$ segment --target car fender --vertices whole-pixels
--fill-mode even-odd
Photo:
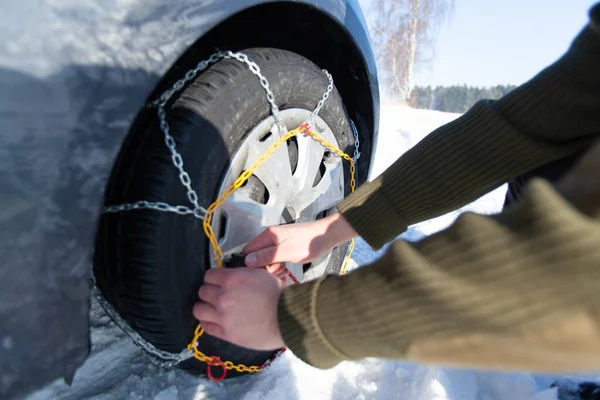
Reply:
[[[0,398],[18,397],[58,377],[71,376],[89,355],[89,292],[91,276],[91,259],[97,217],[101,209],[103,194],[114,160],[133,120],[163,76],[196,40],[225,19],[245,9],[266,2],[257,0],[169,1],[157,0],[106,1],[102,0],[22,0],[4,4],[0,19],[0,124],[0,304]],[[356,0],[297,1],[315,7],[346,28],[363,56],[376,105],[378,101],[376,70],[364,21]]]

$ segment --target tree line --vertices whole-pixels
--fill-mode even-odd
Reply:
[[[371,38],[374,46],[381,84],[385,97],[407,103],[413,107],[458,113],[464,113],[476,102],[483,99],[498,99],[516,87],[509,85],[499,85],[491,87],[471,87],[464,85],[429,87],[414,86],[414,76],[420,68],[430,65],[435,57],[435,46],[440,27],[452,19],[456,5],[456,0],[360,0],[369,5],[367,9],[367,19]]]
[[[436,110],[440,111],[458,113],[463,113],[467,111],[479,100],[488,99],[497,100],[512,90],[517,86],[511,85],[498,85],[490,87],[475,87],[463,85],[455,85],[451,86],[440,86],[434,87],[428,86],[424,87],[420,86],[416,86],[412,92],[409,101],[410,106],[415,108]]]

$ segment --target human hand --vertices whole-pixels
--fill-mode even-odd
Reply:
[[[237,345],[256,350],[275,350],[285,346],[279,329],[277,317],[277,308],[279,299],[283,286],[280,280],[275,278],[263,268],[237,268],[235,269],[209,269],[205,274],[204,283],[200,288],[198,294],[201,301],[194,305],[193,314],[199,321],[206,333]]]
[[[351,226],[340,214],[337,213],[317,221],[271,227],[267,229],[245,247],[243,251],[246,255],[245,263],[249,267],[257,267],[268,266],[267,270],[272,273],[283,273],[284,268],[278,263],[288,262],[299,263],[306,263],[326,254],[338,245],[357,236],[357,234]]]
[[[280,285],[286,286],[288,281],[287,282],[288,275],[289,277],[291,273],[283,264],[277,263],[275,264],[269,265],[264,268],[274,277],[280,281]]]

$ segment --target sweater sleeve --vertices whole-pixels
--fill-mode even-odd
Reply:
[[[592,22],[582,30],[565,55],[532,79],[514,90],[499,100],[478,102],[471,110],[456,120],[437,129],[401,157],[375,180],[364,184],[354,193],[339,204],[338,209],[358,233],[374,248],[379,248],[403,232],[409,225],[442,215],[465,205],[520,174],[587,148],[600,132],[600,3],[590,13]]]
[[[464,214],[449,228],[414,245],[401,241],[393,242],[382,258],[345,276],[327,276],[317,281],[287,288],[280,298],[278,315],[280,327],[286,345],[303,360],[319,368],[329,368],[343,360],[371,357],[402,358],[438,363],[548,370],[600,368],[600,313],[591,321],[585,311],[600,308],[600,214],[591,217],[580,212],[560,196],[548,182],[536,179],[526,187],[522,201],[498,216],[483,216],[470,213]]]

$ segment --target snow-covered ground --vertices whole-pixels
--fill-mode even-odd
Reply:
[[[151,364],[143,353],[107,317],[97,303],[93,301],[91,314],[92,332],[92,354],[76,375],[71,388],[61,380],[54,383],[28,397],[29,400],[64,399],[140,399],[169,400],[173,399],[286,400],[356,399],[451,400],[556,400],[576,399],[571,395],[578,390],[577,382],[582,379],[520,373],[504,373],[424,366],[402,361],[375,359],[368,359],[358,362],[344,362],[329,370],[318,370],[303,363],[288,351],[266,371],[254,376],[248,376],[217,383],[191,376],[179,370],[162,369]],[[457,114],[420,110],[394,105],[383,105],[382,110],[380,135],[372,177],[378,175],[403,153],[435,128],[456,118]],[[412,227],[403,237],[408,240],[417,240],[449,225],[460,212],[468,210],[484,213],[497,212],[501,207],[506,187],[502,187],[459,211]],[[358,241],[354,259],[362,266],[379,256],[362,241]],[[558,378],[558,387],[550,387]]]
[[[384,104],[381,109],[380,128],[380,139],[376,151],[376,157],[370,179],[376,177],[387,168],[402,154],[419,142],[427,135],[438,127],[459,117],[460,114],[447,113],[429,110],[421,110],[390,104]],[[503,186],[491,192],[477,201],[455,212],[419,224],[412,227],[426,236],[445,228],[452,223],[459,213],[467,211],[482,213],[494,213],[501,210],[507,185]]]

